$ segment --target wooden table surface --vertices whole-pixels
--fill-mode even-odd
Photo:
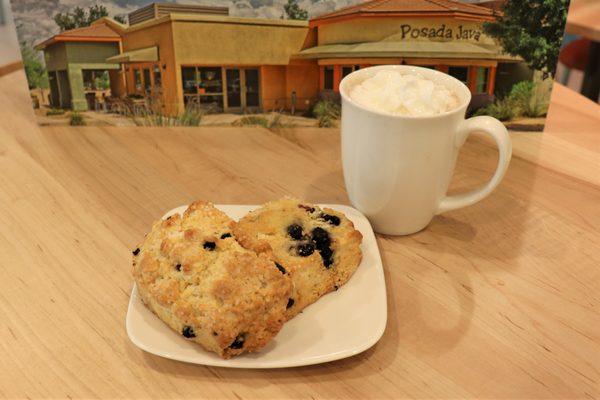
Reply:
[[[130,251],[157,217],[166,210],[200,198],[220,203],[258,203],[290,193],[314,202],[348,203],[341,170],[339,136],[337,129],[301,129],[276,134],[264,129],[244,128],[162,129],[38,127],[33,119],[23,73],[19,71],[0,78],[0,344],[0,398],[319,398],[591,398],[600,396],[600,107],[559,85],[555,90],[547,133],[514,133],[514,156],[505,180],[491,197],[473,206],[438,216],[427,230],[408,237],[377,236],[385,268],[388,300],[388,325],[382,338],[372,349],[351,358],[327,364],[280,370],[238,370],[190,365],[150,355],[135,347],[127,337],[124,321],[131,288]],[[460,191],[487,180],[496,164],[496,151],[484,138],[470,137],[461,154],[451,190]]]
[[[569,11],[567,18],[566,31],[569,33],[583,36],[596,41],[600,41],[600,0],[571,0]]]

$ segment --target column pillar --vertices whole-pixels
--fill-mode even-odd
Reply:
[[[490,67],[488,75],[487,89],[488,89],[487,93],[490,95],[494,95],[495,85],[495,81],[496,77],[497,67],[493,66],[495,67]]]
[[[333,82],[334,80],[333,90],[337,92],[339,91],[339,85],[341,81],[341,66],[339,65],[334,65],[333,68],[334,68],[333,73]]]
[[[474,66],[469,66],[468,69],[468,76],[467,85],[472,94],[475,94],[476,90],[477,80],[477,73],[478,67]]]

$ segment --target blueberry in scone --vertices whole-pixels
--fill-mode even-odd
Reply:
[[[354,227],[351,221],[341,213],[331,209],[326,209],[295,199],[286,198],[268,203],[249,213],[237,223],[233,225],[233,234],[242,246],[259,254],[269,255],[292,279],[294,288],[288,304],[287,319],[291,318],[325,294],[335,290],[347,282],[360,263],[362,256],[360,245],[363,236]]]
[[[209,203],[195,202],[189,206],[182,216],[176,215],[155,223],[150,232],[133,254],[133,275],[141,297],[146,306],[169,326],[185,338],[198,343],[206,349],[226,358],[245,352],[257,351],[278,333],[286,319],[286,313],[292,290],[291,278],[272,259],[241,247],[232,235],[232,219]]]

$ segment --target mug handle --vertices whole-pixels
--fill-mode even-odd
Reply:
[[[490,181],[483,185],[467,193],[449,196],[445,196],[441,201],[435,214],[437,214],[471,205],[481,200],[487,196],[495,189],[502,179],[508,167],[512,153],[512,145],[511,140],[506,128],[501,122],[494,118],[487,116],[478,116],[463,121],[457,133],[455,145],[460,148],[464,143],[468,135],[475,131],[482,131],[486,133],[495,140],[499,153],[498,165],[494,174]]]

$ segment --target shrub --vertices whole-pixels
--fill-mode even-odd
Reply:
[[[182,114],[175,118],[175,125],[180,126],[199,126],[201,122],[202,118],[205,113],[204,111],[198,108],[191,108],[187,107]]]
[[[539,117],[545,115],[548,108],[550,91],[541,83],[537,84],[531,81],[522,81],[512,86],[509,94],[503,98],[498,99],[493,103],[476,111],[474,115],[488,115],[503,121],[522,116],[533,117]]]
[[[258,115],[246,115],[241,118],[233,123],[234,126],[259,126],[271,130],[275,130],[285,128],[289,128],[294,126],[293,124],[284,121],[282,114],[275,112],[271,112],[270,116]]]
[[[511,119],[516,116],[515,112],[515,108],[513,102],[509,97],[504,97],[506,98],[496,100],[495,102],[485,107],[481,108],[474,113],[474,116],[487,115],[496,118],[501,121],[506,121]]]
[[[322,100],[317,102],[313,108],[313,113],[318,120],[319,127],[334,127],[334,121],[340,118],[341,114],[341,108],[339,104],[330,100]]]
[[[537,117],[545,115],[548,108],[549,96],[545,96],[543,84],[537,84],[537,85],[530,81],[523,81],[514,85],[511,90],[509,97],[512,99],[517,110],[517,115],[523,115],[529,117]]]
[[[71,114],[70,119],[70,125],[73,126],[81,126],[86,125],[86,123],[82,114],[76,111],[75,111]]]
[[[47,109],[46,116],[64,115],[65,114],[65,110],[61,109],[58,109],[52,108],[48,110]]]
[[[265,128],[269,128],[269,122],[267,118],[263,116],[259,115],[246,115],[234,122],[234,126],[260,126]]]
[[[163,109],[162,102],[149,100],[146,105],[142,107],[134,107],[128,110],[127,116],[131,118],[136,125],[141,126],[169,127],[180,126],[186,127],[195,126],[199,126],[203,117],[207,112],[196,104],[188,103],[183,112],[174,117],[166,115]]]

